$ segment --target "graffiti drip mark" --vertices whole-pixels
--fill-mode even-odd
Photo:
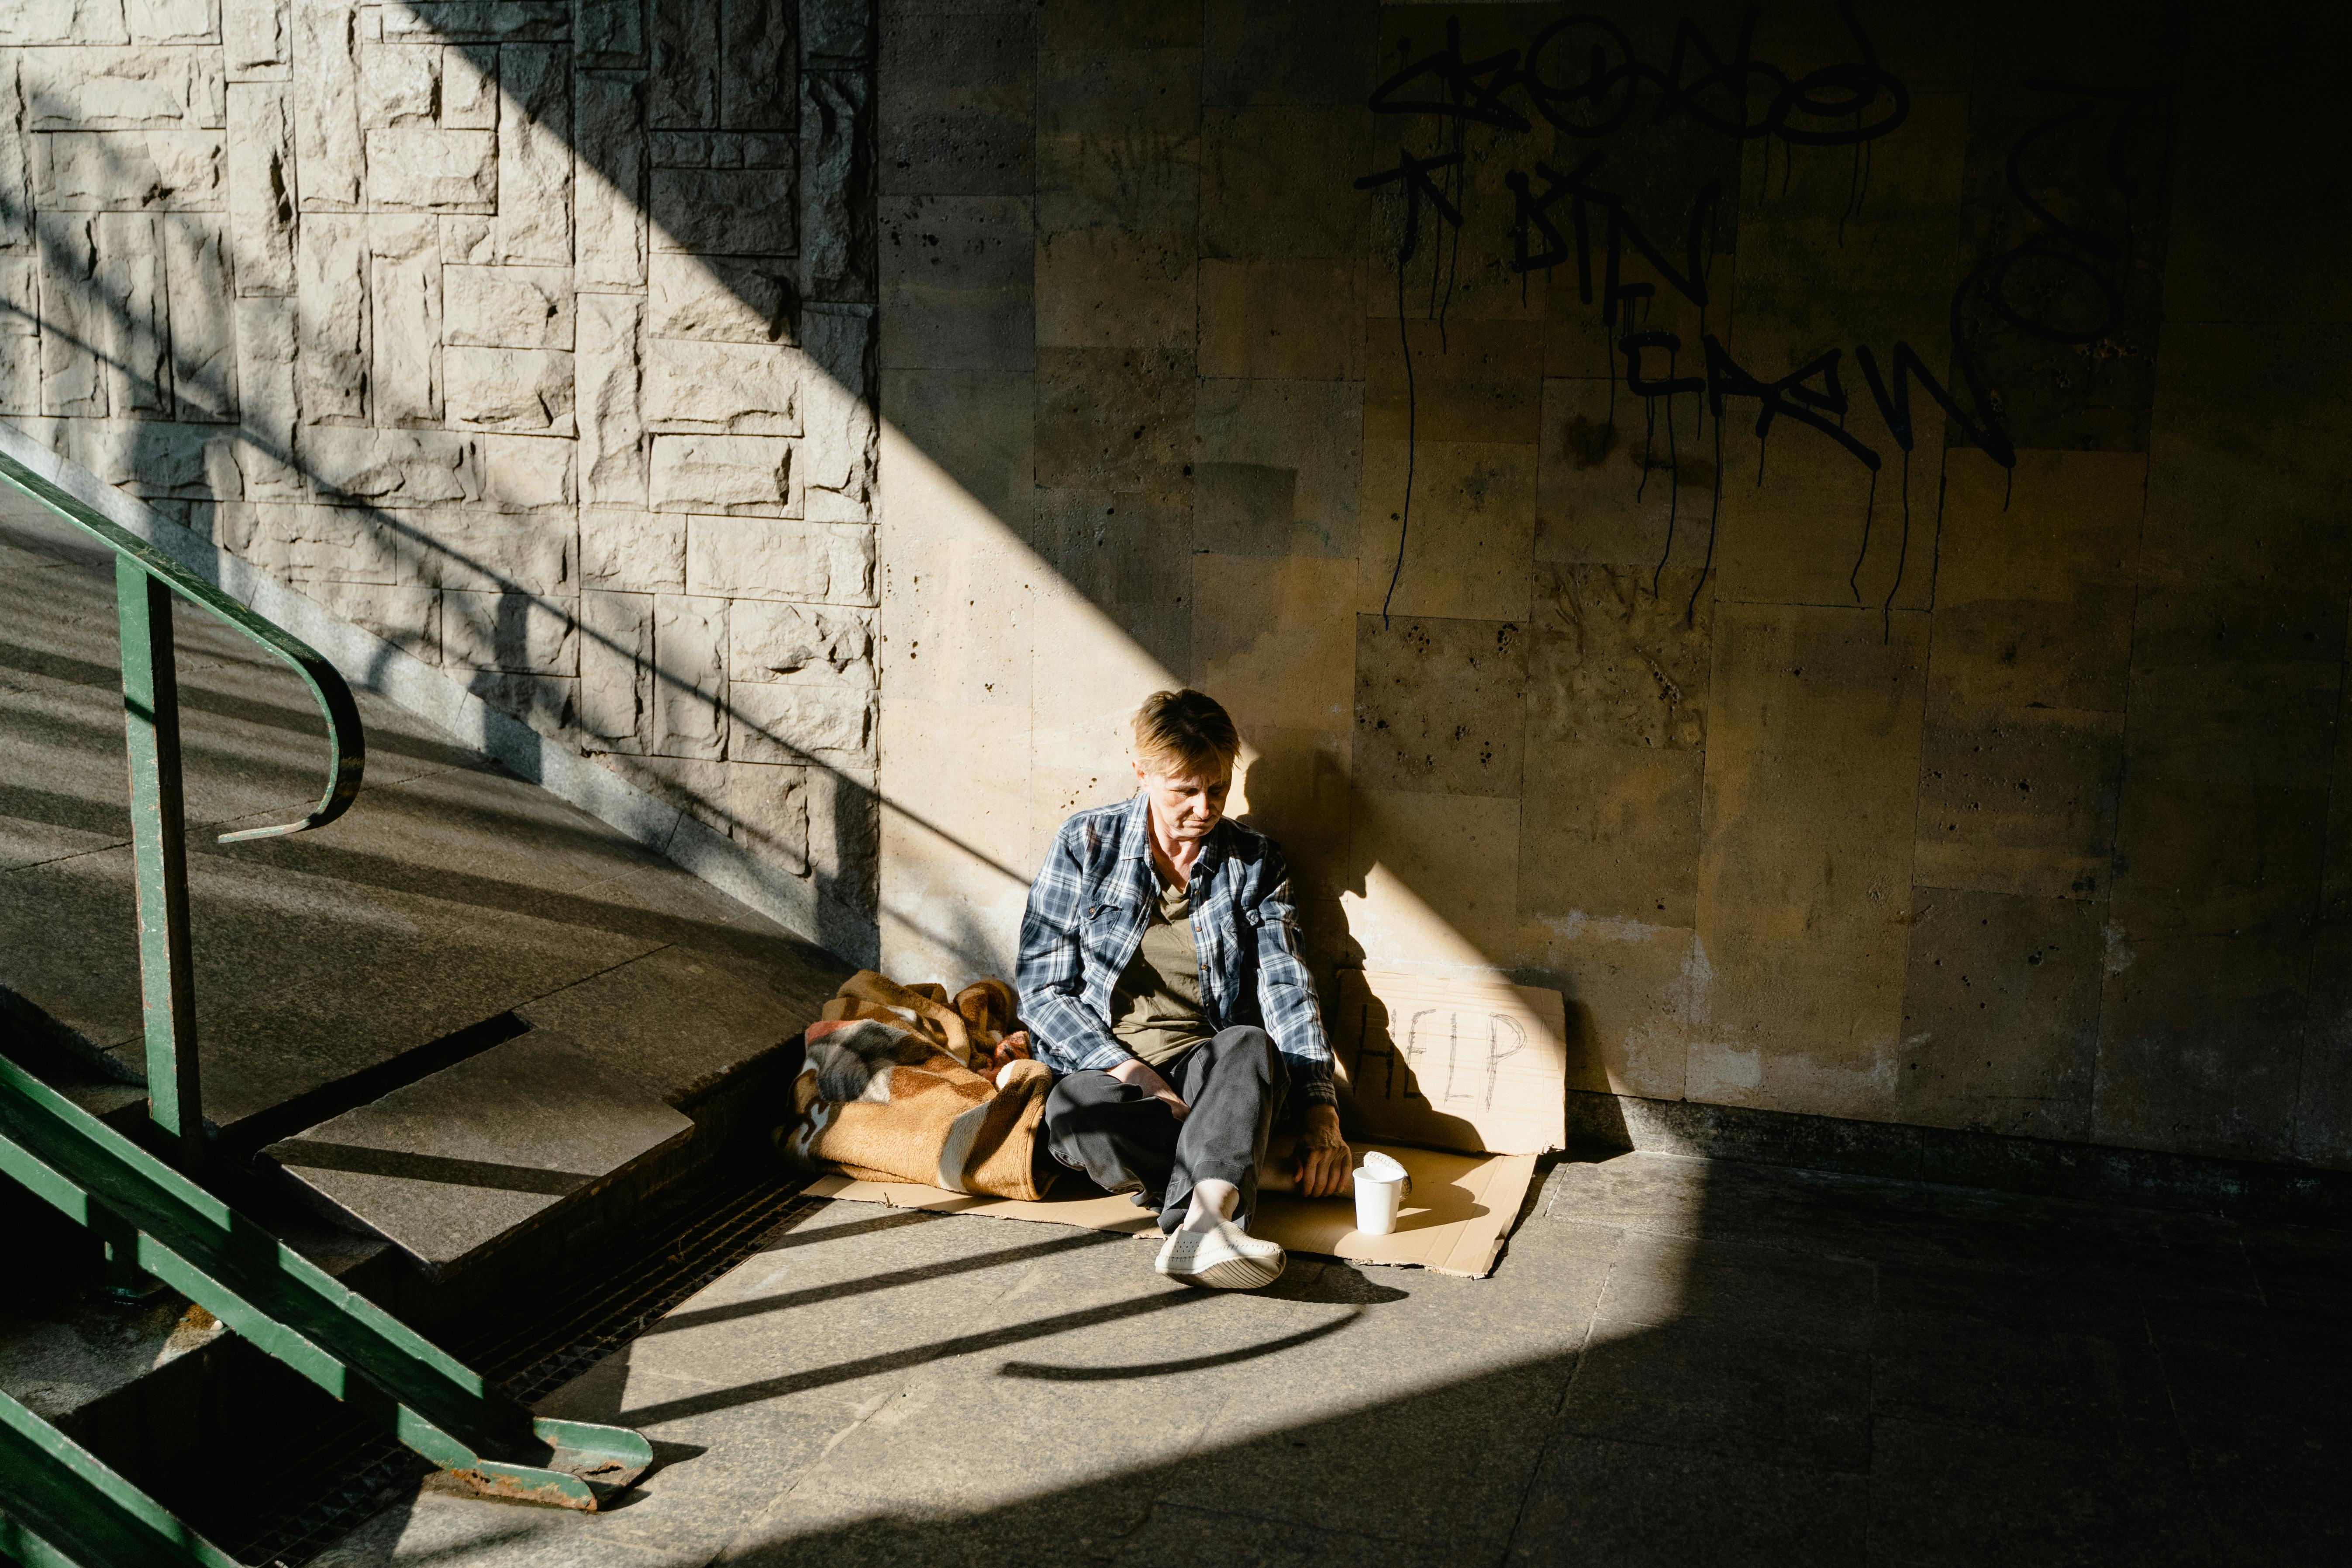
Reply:
[[[1454,227],[1451,249],[1446,249],[1441,234],[1441,249],[1446,260],[1444,294],[1436,314],[1442,353],[1451,353],[1447,330],[1447,319],[1454,292],[1463,237],[1463,226],[1458,224]],[[1456,120],[1453,127],[1454,145],[1452,156],[1454,161],[1452,177],[1457,211],[1463,204],[1466,176],[1466,165],[1463,144],[1464,128],[1462,121]],[[1433,289],[1435,285],[1434,267],[1433,272]]]
[[[1858,575],[1868,551],[1874,509],[1875,489],[1878,477],[1878,468],[1873,468],[1870,472],[1869,487],[1866,498],[1865,513],[1860,545],[1850,577],[1850,591],[1855,603],[1862,603],[1858,586]]]
[[[1465,156],[1460,149],[1431,159],[1420,159],[1401,146],[1396,167],[1363,176],[1354,182],[1355,189],[1369,190],[1401,182],[1405,198],[1405,213],[1397,257],[1397,310],[1406,385],[1408,415],[1407,466],[1396,562],[1382,607],[1383,629],[1389,626],[1390,606],[1401,574],[1410,524],[1410,512],[1417,460],[1417,395],[1405,303],[1406,271],[1418,246],[1423,203],[1426,201],[1458,234],[1463,223],[1461,209],[1430,176],[1432,171],[1460,167]],[[1440,230],[1439,254],[1444,253],[1444,230]],[[1433,289],[1437,266],[1433,258]]]
[[[1902,584],[1907,561],[1907,549],[1910,526],[1908,498],[1908,484],[1911,453],[1907,447],[1902,453],[1900,473],[1902,490],[1900,544],[1898,550],[1897,572],[1882,606],[1882,647],[1891,643],[1891,608]]]
[[[1759,205],[1769,205],[1771,142],[1782,144],[1781,198],[1791,195],[1796,147],[1849,148],[1849,190],[1836,225],[1841,246],[1848,224],[1865,218],[1878,140],[1907,123],[1912,94],[1882,63],[1852,0],[1836,0],[1836,11],[1854,48],[1846,59],[1800,75],[1755,54],[1756,6],[1746,5],[1729,48],[1717,49],[1688,17],[1675,25],[1670,63],[1643,61],[1617,24],[1582,13],[1549,23],[1521,46],[1465,61],[1459,23],[1449,22],[1442,48],[1410,61],[1370,94],[1374,115],[1438,115],[1443,153],[1424,160],[1401,150],[1397,167],[1356,181],[1359,189],[1402,182],[1405,205],[1399,280],[1400,317],[1425,205],[1454,231],[1438,234],[1428,306],[1444,353],[1468,197],[1465,127],[1477,122],[1512,135],[1553,133],[1541,151],[1570,166],[1564,174],[1539,158],[1504,177],[1517,205],[1509,240],[1527,299],[1526,272],[1574,261],[1579,298],[1615,333],[1654,319],[1657,292],[1670,288],[1696,308],[1707,360],[1695,429],[1702,442],[1712,413],[1718,453],[1706,581],[1719,525],[1723,403],[1727,395],[1757,398],[1758,486],[1767,479],[1770,426],[1783,414],[1828,435],[1874,475],[1849,594],[1855,597],[1874,525],[1874,483],[1883,455],[1853,436],[1834,350],[1780,380],[1759,379],[1733,363],[1709,331],[1711,271],[1719,239],[1721,181],[1707,181],[1693,194],[1678,244],[1669,226],[1644,231],[1626,195],[1599,183],[1609,138],[1644,110],[1731,140],[1763,142]],[[2123,321],[2145,175],[2140,139],[2161,132],[2160,171],[2171,163],[2173,87],[2113,89],[2029,79],[2021,85],[2055,101],[2007,148],[2006,185],[2028,227],[1973,263],[1948,297],[1948,389],[1908,343],[1896,341],[1884,367],[1865,344],[1853,350],[1907,470],[1915,442],[1908,400],[1915,383],[1943,410],[1950,445],[1976,445],[2005,469],[2003,510],[2012,509],[2016,450],[1977,344],[1972,318],[2048,342],[2094,347]],[[2060,142],[2102,136],[2108,185],[2123,201],[2122,228],[2071,213],[2028,176]],[[1629,353],[1627,393],[1645,397],[1645,439],[1637,497],[1645,501],[1658,395],[1667,396],[1669,449],[1679,447],[1673,400],[1682,378],[1649,381]],[[1410,450],[1398,555],[1382,616],[1393,607],[1417,475],[1417,450]],[[1664,555],[1654,574],[1654,596],[1678,532],[1678,450]],[[1401,320],[1407,370],[1409,449],[1417,442],[1417,386]],[[1906,478],[1895,591],[1907,573],[1908,496]],[[1618,367],[1610,354],[1606,428],[1613,434]],[[1625,279],[1627,251],[1656,276],[1655,283]],[[1939,468],[1936,554],[1948,480]],[[2053,314],[2043,293],[2080,303]],[[1883,633],[1891,639],[1891,600],[1883,604]]]
[[[1408,536],[1417,453],[1417,396],[1404,302],[1405,257],[1400,257],[1398,267],[1398,310],[1401,347],[1406,381],[1408,418],[1407,464],[1396,559],[1382,606],[1383,631],[1389,628],[1390,606],[1401,574]]]
[[[1845,228],[1849,217],[1857,208],[1862,170],[1863,144],[1858,142],[1853,144],[1850,170],[1848,197],[1840,213],[1836,233],[1836,245],[1840,249],[1843,247]]]
[[[1639,465],[1640,478],[1637,483],[1636,499],[1637,504],[1643,499],[1654,443],[1656,411],[1656,398],[1644,396],[1645,435]]]
[[[1858,139],[1853,143],[1853,161],[1850,170],[1849,195],[1839,218],[1836,244],[1841,249],[1843,246],[1845,226],[1850,218],[1858,222],[1864,215],[1874,153],[1874,141]],[[1856,110],[1857,128],[1860,111]]]
[[[1666,399],[1666,420],[1669,441],[1669,516],[1665,549],[1671,552],[1678,509],[1679,468],[1678,453],[1674,423],[1674,399],[1670,395]],[[1660,565],[1661,572],[1666,557],[1662,554]],[[1656,582],[1654,575],[1654,599],[1656,595]]]
[[[1674,423],[1674,397],[1680,393],[1706,394],[1707,383],[1700,378],[1675,375],[1676,358],[1683,342],[1677,334],[1661,330],[1649,330],[1626,333],[1618,345],[1624,356],[1627,390],[1644,398],[1648,420],[1640,458],[1642,477],[1636,494],[1637,502],[1642,499],[1650,469],[1654,467],[1656,399],[1664,397],[1669,444],[1670,500],[1666,549],[1670,553],[1678,507],[1679,467],[1677,437]],[[1667,374],[1661,380],[1644,374],[1642,357],[1644,349],[1662,349],[1667,356]],[[1653,582],[1654,598],[1666,557],[1662,556]]]
[[[1723,424],[1718,408],[1715,426],[1716,459],[1716,479],[1710,513],[1707,543],[1700,573],[1686,607],[1685,625],[1695,629],[1696,605],[1710,573],[1718,528],[1723,480]]]
[[[1939,468],[1934,552],[1931,557],[1931,574],[1928,593],[1928,603],[1932,611],[1939,581],[1940,561],[1940,536],[1948,472],[1948,454]]]

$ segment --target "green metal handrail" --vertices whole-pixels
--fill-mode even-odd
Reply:
[[[136,1265],[204,1308],[233,1331],[334,1396],[378,1416],[403,1443],[486,1494],[593,1510],[602,1495],[631,1483],[653,1458],[645,1438],[625,1428],[538,1418],[472,1370],[276,1239],[263,1227],[14,1064],[0,1058],[0,1170],[72,1218],[135,1249]]]
[[[360,790],[364,763],[364,733],[352,692],[339,672],[317,651],[185,569],[152,545],[2,453],[0,479],[111,549],[115,561],[139,931],[146,1075],[152,1119],[178,1147],[184,1170],[200,1171],[205,1144],[193,996],[178,697],[173,637],[173,596],[200,606],[288,664],[310,689],[325,717],[331,756],[328,784],[315,808],[299,821],[219,835],[222,844],[284,835],[325,826],[347,811]]]
[[[326,792],[301,820],[220,835],[223,844],[302,831],[332,822],[352,805],[365,759],[362,724],[350,688],[321,655],[58,487],[0,453],[0,479],[108,546],[115,556],[138,909],[144,1037],[151,1115],[178,1152],[176,1170],[5,1058],[0,1058],[0,1170],[103,1239],[118,1284],[150,1276],[206,1309],[230,1329],[330,1393],[380,1419],[402,1442],[485,1494],[587,1510],[635,1480],[653,1458],[645,1437],[626,1428],[540,1418],[368,1300],[355,1294],[197,1184],[205,1146],[194,1019],[173,597],[192,601],[289,664],[310,689],[325,716],[332,758]],[[31,1411],[0,1394],[0,1560],[92,1568],[236,1568],[230,1560],[151,1498]]]
[[[239,1568],[235,1562],[90,1452],[4,1392],[0,1394],[0,1473],[7,1478],[9,1513],[0,1516],[0,1559],[32,1568],[74,1568],[102,1563],[110,1568]]]

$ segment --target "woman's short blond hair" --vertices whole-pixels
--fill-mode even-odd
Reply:
[[[1203,692],[1189,689],[1155,692],[1139,707],[1133,719],[1135,760],[1147,770],[1166,775],[1184,772],[1206,772],[1218,765],[1230,766],[1238,755],[1239,741],[1234,723],[1222,705]]]

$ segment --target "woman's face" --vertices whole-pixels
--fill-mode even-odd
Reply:
[[[1230,763],[1218,762],[1206,769],[1183,769],[1181,764],[1162,763],[1181,770],[1173,773],[1151,772],[1139,763],[1135,771],[1150,802],[1154,823],[1167,840],[1196,842],[1206,836],[1222,818],[1230,790],[1232,771]]]

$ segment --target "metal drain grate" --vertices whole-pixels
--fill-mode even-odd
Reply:
[[[532,1315],[446,1342],[446,1349],[527,1405],[541,1398],[630,1342],[676,1306],[753,1253],[802,1205],[800,1179],[771,1176],[716,1192],[677,1215],[620,1263],[572,1282],[569,1289],[537,1299]],[[228,1522],[203,1521],[212,1539],[239,1562],[276,1568],[301,1568],[403,1492],[432,1468],[416,1455],[338,1406],[328,1419],[294,1436],[252,1469],[271,1479],[270,1491]]]

